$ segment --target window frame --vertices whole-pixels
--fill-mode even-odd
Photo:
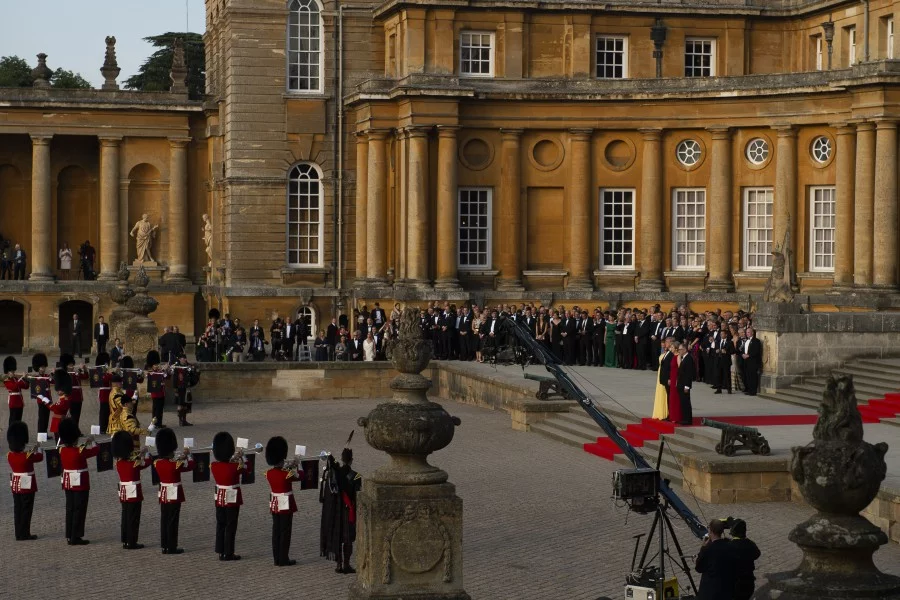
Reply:
[[[471,271],[488,270],[492,269],[493,231],[493,188],[484,186],[459,186],[457,190],[457,232],[456,259],[458,271]],[[461,233],[463,229],[462,222],[463,217],[462,204],[462,194],[473,192],[485,192],[487,208],[487,227],[483,228],[479,226],[467,226],[466,230],[480,230],[485,229],[487,234],[486,240],[485,262],[478,264],[462,264],[462,245],[463,241]],[[477,250],[473,253],[467,250],[466,255],[481,254]],[[471,199],[466,201],[472,203]]]
[[[671,265],[673,271],[706,271],[707,242],[706,235],[708,221],[707,192],[706,188],[698,187],[681,187],[672,189],[671,202]],[[687,264],[682,266],[678,264],[678,245],[679,241],[678,236],[679,228],[677,222],[678,215],[677,210],[680,194],[686,195],[691,194],[702,194],[702,199],[703,212],[702,217],[703,227],[682,228],[686,231],[702,231],[702,239],[692,240],[685,240],[685,243],[703,244],[703,253],[696,252],[684,253],[685,257],[692,256],[696,262],[698,256],[702,258],[702,264]],[[697,217],[701,215],[694,214],[689,216]],[[695,199],[693,205],[699,204]],[[685,196],[684,201],[688,201]]]
[[[636,188],[616,187],[600,188],[598,197],[599,205],[598,211],[599,213],[598,226],[599,254],[597,262],[599,271],[630,271],[635,269],[635,253],[636,233],[635,220],[637,197]],[[631,243],[630,259],[630,263],[621,265],[608,265],[604,264],[604,244],[606,240],[604,234],[605,229],[604,224],[605,213],[604,206],[604,194],[620,192],[630,194],[630,201],[631,235],[629,240],[622,239],[623,242],[627,241]]]
[[[809,272],[822,273],[833,273],[835,268],[836,224],[836,185],[820,185],[818,186],[810,186],[809,192],[808,268]],[[830,192],[830,203],[833,209],[830,215],[832,227],[816,227],[815,220],[817,216],[816,209],[816,192]],[[817,242],[816,231],[832,231],[830,240],[822,240],[823,243],[830,243],[832,251],[828,253],[817,253],[815,247]],[[816,267],[816,260],[817,256],[830,257],[831,267]],[[822,214],[825,219],[829,216]]]
[[[822,34],[815,36],[815,68],[818,72],[824,70],[824,40]]]
[[[894,26],[894,19],[892,15],[886,19],[886,51],[885,55],[888,60],[894,60],[894,37],[895,33]]]
[[[857,64],[857,43],[856,26],[855,25],[847,27],[848,37],[848,66],[853,66]]]
[[[771,269],[771,252],[774,247],[774,187],[747,187],[742,189],[742,217],[741,221],[743,234],[741,257],[742,270],[750,272],[764,272]],[[772,226],[767,228],[754,227],[751,231],[769,231],[771,239],[766,241],[770,246],[769,251],[765,253],[756,252],[754,256],[768,256],[768,264],[752,266],[750,264],[750,253],[749,249],[751,229],[749,225],[749,211],[750,195],[764,193],[771,199],[768,203],[772,208],[772,213],[764,216],[772,218]],[[760,244],[758,239],[753,241]]]
[[[694,42],[710,42],[710,70],[709,74],[701,75],[690,75],[687,73],[688,65],[684,64],[684,76],[688,78],[700,78],[717,77],[717,71],[716,67],[717,57],[717,39],[713,37],[693,36],[686,36],[684,40],[683,55],[685,62],[688,55],[688,51],[687,44]]]
[[[594,78],[606,80],[629,79],[629,35],[599,33],[595,35],[594,46]],[[622,77],[609,77],[599,75],[598,71],[600,67],[600,53],[601,55],[600,42],[607,40],[622,40],[622,66]],[[615,53],[615,51],[603,50],[603,52],[608,52]],[[617,68],[613,64],[612,68]]]
[[[286,207],[286,247],[286,264],[291,268],[321,268],[324,264],[324,220],[325,200],[323,171],[320,166],[313,162],[301,161],[291,166],[287,174]],[[317,177],[316,181],[318,185],[318,226],[316,235],[318,243],[316,250],[318,262],[292,262],[291,257],[292,250],[291,245],[292,234],[290,230],[292,223],[300,224],[311,224],[312,221],[303,222],[299,221],[294,222],[291,218],[292,204],[292,196],[291,185],[294,180],[294,171],[302,167],[310,167]],[[296,211],[302,210],[298,203]],[[307,254],[313,249],[306,249]],[[297,195],[298,201],[300,197],[299,191]],[[298,248],[298,255],[302,251]],[[297,239],[301,237],[298,232]]]
[[[308,344],[310,339],[315,340],[317,333],[317,311],[312,305],[308,304],[298,308],[295,314],[295,323],[301,320],[306,320],[307,316],[302,313],[307,310],[309,313],[308,333],[307,338],[299,343]]]
[[[494,78],[496,70],[496,33],[492,31],[478,30],[461,30],[457,38],[459,56],[458,59],[458,73],[460,78]],[[463,38],[468,35],[485,35],[489,36],[490,42],[489,65],[489,73],[468,73],[463,71]]]
[[[288,10],[288,15],[286,31],[286,55],[285,88],[287,94],[296,95],[311,95],[324,93],[324,70],[325,40],[322,14],[324,6],[317,0],[290,0],[287,4]],[[316,64],[318,72],[317,76],[318,84],[315,88],[303,89],[291,87],[291,81],[292,54],[300,55],[304,51],[292,50],[292,44],[295,39],[300,41],[300,37],[294,38],[292,34],[292,21],[294,13],[301,14],[300,8],[294,9],[295,3],[299,5],[305,2],[315,7],[318,20],[317,28],[318,32],[318,60]],[[298,70],[297,81],[304,79],[300,76]],[[314,65],[311,62],[303,64]]]

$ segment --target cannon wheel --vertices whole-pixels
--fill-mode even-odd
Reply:
[[[768,456],[770,453],[770,447],[768,443],[764,443],[760,446],[759,450],[759,454],[763,455],[764,456]]]
[[[537,400],[546,400],[548,396],[549,395],[545,392],[541,390],[540,390],[535,393]]]
[[[734,456],[736,451],[735,446],[732,444],[726,444],[723,449],[724,454],[727,456]]]
[[[716,453],[721,454],[723,453],[723,448],[721,443],[717,443],[715,447],[715,449]]]

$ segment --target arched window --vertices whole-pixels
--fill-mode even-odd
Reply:
[[[322,197],[321,174],[315,164],[303,163],[293,167],[289,173],[287,223],[288,231],[287,247],[288,263],[293,266],[322,266]]]
[[[322,34],[320,10],[316,0],[291,0],[289,6],[288,43],[288,65],[287,82],[288,92],[320,92],[322,80]]]

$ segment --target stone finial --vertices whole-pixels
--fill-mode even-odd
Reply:
[[[120,89],[116,80],[121,70],[118,66],[115,48],[116,40],[115,36],[107,36],[105,39],[106,46],[105,59],[102,67],[100,71],[105,80],[100,89],[114,91]]]
[[[50,80],[53,74],[52,70],[46,65],[47,54],[43,53],[39,53],[37,56],[38,60],[37,66],[32,70],[31,74],[34,80],[32,85],[36,88],[51,88]]]
[[[170,92],[174,94],[187,94],[188,90],[187,85],[187,75],[188,71],[185,58],[184,41],[180,38],[176,38],[174,43],[173,52],[173,58],[170,76],[172,83]]]

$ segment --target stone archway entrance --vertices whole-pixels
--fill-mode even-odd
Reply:
[[[89,302],[78,300],[63,302],[59,307],[59,345],[61,352],[73,352],[73,342],[71,331],[73,316],[77,314],[82,325],[81,331],[80,344],[83,355],[91,356],[93,325],[93,305]]]
[[[24,314],[24,306],[16,301],[4,300],[0,302],[0,330],[0,353],[7,354],[18,354],[22,352],[24,345],[24,333],[25,329]]]

